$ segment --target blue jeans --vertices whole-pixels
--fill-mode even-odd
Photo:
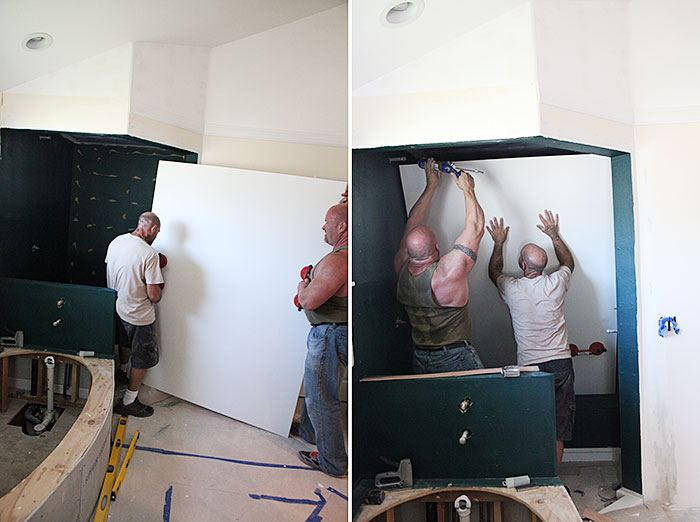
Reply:
[[[413,370],[415,374],[428,373],[434,373],[480,369],[484,367],[475,349],[468,341],[464,341],[464,346],[450,349],[443,348],[434,350],[422,350],[414,347],[413,358]]]
[[[299,429],[300,435],[306,441],[316,445],[318,450],[318,458],[321,470],[331,475],[344,475],[347,470],[347,455],[344,442],[342,415],[342,406],[338,396],[344,370],[347,366],[348,331],[347,325],[324,324],[312,327],[307,340],[307,355],[305,365],[304,381],[305,401],[302,409]]]

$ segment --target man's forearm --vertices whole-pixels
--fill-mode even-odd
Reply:
[[[503,268],[503,243],[494,243],[493,251],[489,263],[489,267],[488,269],[489,277],[494,284],[497,285],[497,278],[501,275]]]
[[[484,226],[485,220],[483,210],[480,205],[473,190],[464,191],[465,203],[465,228],[463,233],[458,237],[456,242],[474,248],[470,243],[476,242],[476,247],[484,233]]]
[[[559,235],[558,235],[553,238],[551,238],[555,253],[560,264],[560,265],[569,267],[569,269],[573,271],[574,267],[574,261],[571,252],[568,247],[564,242]]]
[[[413,206],[409,213],[406,225],[406,232],[407,232],[416,227],[425,223],[430,207],[431,202],[438,185],[432,186],[427,185],[421,195]]]

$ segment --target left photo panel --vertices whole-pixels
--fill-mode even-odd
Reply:
[[[241,0],[97,5],[87,0],[72,1],[71,12],[47,0],[0,4],[0,268],[0,521],[201,520],[347,520],[349,511],[348,418],[349,197],[348,192],[348,1],[245,2]]]

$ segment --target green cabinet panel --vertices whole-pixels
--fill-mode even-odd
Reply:
[[[505,378],[498,374],[359,382],[356,386],[356,398],[353,419],[357,426],[353,443],[353,468],[356,479],[366,479],[390,468],[383,459],[396,462],[404,458],[411,458],[414,480],[440,481],[457,484],[465,482],[491,484],[498,483],[508,476],[527,475],[550,482],[557,474],[553,375],[541,372],[531,372],[516,378]],[[472,401],[471,407],[463,414],[458,407],[467,398]],[[458,441],[466,428],[472,436],[463,445]]]
[[[55,351],[72,354],[82,351],[94,351],[97,357],[113,358],[115,331],[115,310],[116,292],[110,289],[86,286],[5,278],[0,278],[0,326],[5,335],[18,330],[24,330],[25,348]],[[59,308],[59,300],[64,301]]]

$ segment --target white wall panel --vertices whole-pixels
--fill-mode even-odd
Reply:
[[[580,394],[615,393],[616,335],[606,333],[606,329],[616,329],[616,310],[611,176],[610,159],[598,156],[561,156],[464,162],[457,165],[481,168],[487,174],[475,176],[476,194],[488,220],[493,217],[503,217],[510,230],[504,253],[504,274],[522,276],[517,264],[520,247],[531,241],[546,249],[549,259],[548,272],[559,266],[549,238],[536,228],[539,214],[547,207],[560,215],[560,232],[574,255],[576,265],[566,301],[566,319],[569,332],[569,341],[584,350],[594,341],[601,341],[609,351],[599,357],[579,356],[574,359],[576,378],[575,390]],[[516,363],[516,349],[509,313],[488,276],[488,265],[494,242],[486,231],[480,246],[477,264],[469,277],[470,296],[469,307],[472,320],[472,341],[486,366],[495,367]],[[427,224],[436,232],[443,255],[451,249],[454,241],[464,228],[464,202],[462,194],[451,178],[444,174],[434,199]],[[412,165],[400,168],[408,211],[425,187],[424,171]]]
[[[222,414],[284,436],[288,435],[302,379],[309,323],[292,304],[301,267],[316,262],[331,249],[323,241],[322,227],[327,208],[336,203],[345,186],[343,182],[219,167],[162,162],[159,166],[153,208],[162,220],[162,230],[153,246],[170,260],[164,270],[166,282],[162,301],[157,305],[158,332],[161,350],[161,362],[147,374],[146,384]]]

